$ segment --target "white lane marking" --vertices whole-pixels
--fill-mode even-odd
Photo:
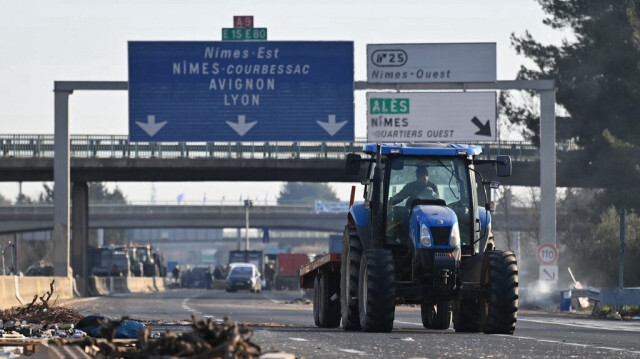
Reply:
[[[301,338],[290,337],[289,339],[291,340],[303,342],[309,341],[307,339]]]
[[[599,349],[632,353],[636,354],[640,354],[640,351],[631,351],[623,348],[605,347],[585,344],[565,342],[545,339],[540,339],[529,337],[509,335],[497,335],[503,337],[520,339],[538,341],[536,342],[567,345],[572,346],[577,346],[585,348],[592,348]],[[553,324],[587,328],[593,328],[593,323],[583,324],[565,323],[549,320],[523,319],[519,318],[518,321],[526,321],[547,324]],[[599,327],[598,329],[627,331],[634,332],[640,331],[637,328],[615,328]],[[393,321],[400,324],[417,325],[423,326],[420,323]]]
[[[401,324],[414,325],[419,326],[423,326],[422,323],[406,322],[394,320],[395,323]]]
[[[198,315],[202,315],[203,313],[199,311],[193,309],[189,307],[188,302],[191,298],[186,298],[181,301],[181,305],[182,309],[186,311],[191,312]]]
[[[367,355],[367,353],[366,352],[350,349],[343,349],[339,348],[338,350],[344,352],[352,354],[363,355]]]
[[[188,302],[190,298],[186,298],[181,301],[181,305],[182,309],[186,310],[187,311],[193,312],[194,310],[189,307],[187,303]]]
[[[501,334],[496,336],[498,336],[517,339],[530,340],[547,343],[574,346],[580,346],[584,348],[590,348],[606,350],[636,354],[640,354],[640,351],[633,351],[622,348],[606,347],[585,344],[571,343],[561,341],[549,340],[538,339],[529,337],[523,337],[511,335],[503,335]]]
[[[640,327],[636,326],[615,324],[610,322],[602,322],[594,320],[583,320],[582,319],[583,323],[575,322],[561,322],[560,319],[540,319],[518,318],[518,321],[538,323],[547,324],[551,324],[575,327],[595,329],[614,331],[640,332]]]

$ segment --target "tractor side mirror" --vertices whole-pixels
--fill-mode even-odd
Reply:
[[[361,156],[358,154],[350,153],[352,154],[347,154],[345,165],[345,173],[348,175],[358,175],[360,171],[361,163]]]
[[[507,177],[511,176],[512,169],[512,165],[510,156],[506,155],[496,156],[496,173],[498,177]]]

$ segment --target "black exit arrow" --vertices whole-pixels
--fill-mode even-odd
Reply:
[[[543,269],[543,272],[548,276],[550,280],[555,280],[555,272],[551,273],[549,272],[545,269]]]
[[[479,119],[475,116],[474,116],[471,121],[475,125],[480,129],[474,134],[482,136],[487,136],[491,137],[490,120],[487,120],[485,124],[483,125]]]

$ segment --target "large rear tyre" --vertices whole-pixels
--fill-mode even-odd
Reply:
[[[339,283],[339,278],[337,274],[331,273],[324,273],[319,275],[319,287],[318,300],[319,304],[318,309],[318,314],[319,326],[325,328],[335,328],[339,326],[341,318],[341,308],[338,294],[340,290]]]
[[[444,330],[450,327],[452,315],[451,306],[449,301],[441,301],[436,304],[429,302],[423,302],[421,306],[421,314],[423,326],[428,329]]]
[[[489,334],[513,334],[517,320],[518,300],[518,275],[517,262],[514,253],[510,251],[487,251],[485,255],[482,272],[481,283],[486,291],[486,296],[482,314],[483,332]]]
[[[363,331],[372,332],[390,332],[393,327],[393,323],[395,315],[395,276],[392,253],[388,250],[382,249],[368,249],[363,254],[360,265],[358,294],[359,302],[359,309],[360,325]]]
[[[362,252],[362,245],[355,226],[348,224],[345,228],[342,251],[341,271],[340,292],[340,296],[342,323],[344,330],[361,330],[360,326],[358,296],[358,281],[360,264]]]

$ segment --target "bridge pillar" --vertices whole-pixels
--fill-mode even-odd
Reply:
[[[72,221],[71,256],[71,263],[73,271],[73,275],[76,281],[80,294],[87,295],[88,262],[87,258],[89,249],[88,242],[88,220],[89,216],[88,195],[88,186],[86,182],[74,182],[72,188],[72,211],[71,215]]]
[[[54,88],[55,123],[54,146],[54,216],[53,241],[53,253],[54,275],[65,277],[69,275],[69,234],[70,230],[69,221],[69,181],[70,177],[69,154],[69,145],[68,100],[73,91],[59,88],[57,82]]]

